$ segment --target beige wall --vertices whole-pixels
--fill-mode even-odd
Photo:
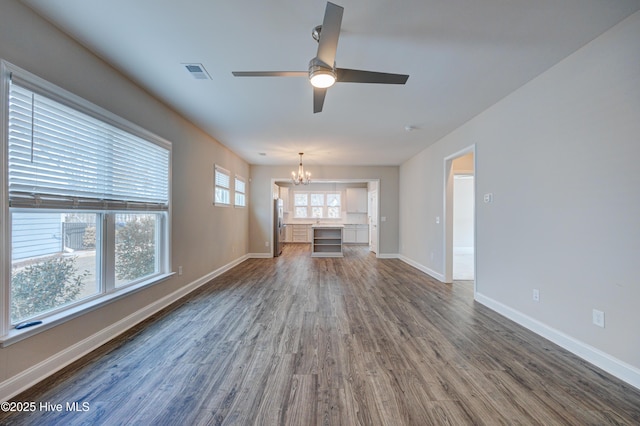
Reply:
[[[399,167],[394,166],[366,167],[309,166],[309,170],[317,180],[328,179],[357,180],[380,179],[379,196],[379,217],[386,216],[386,221],[380,223],[379,231],[379,249],[377,253],[381,256],[398,254],[399,208],[398,189]],[[271,215],[272,195],[271,184],[274,179],[281,180],[287,179],[295,165],[289,166],[251,166],[250,198],[251,210],[249,221],[249,232],[250,236],[249,251],[253,254],[266,254],[271,253],[271,246],[265,246],[266,241],[271,241],[272,223]]]
[[[476,162],[476,284],[478,300],[640,387],[640,342],[635,324],[640,324],[640,283],[635,265],[640,255],[640,169],[637,164],[640,153],[640,56],[637,49],[640,36],[640,12],[630,17],[438,142],[404,163],[400,170],[400,242],[402,254],[417,264],[443,274],[443,229],[429,219],[443,214],[444,159],[475,144]],[[593,308],[605,311],[605,329],[592,324]],[[493,193],[493,203],[484,204],[484,193]],[[540,290],[540,302],[532,301],[533,288]]]
[[[17,1],[2,1],[0,16],[0,58],[12,63],[141,126],[173,143],[172,194],[172,269],[183,266],[184,275],[177,276],[15,344],[0,349],[0,384],[5,384],[10,379],[54,355],[69,349],[79,342],[115,324],[119,321],[188,284],[244,256],[248,251],[248,225],[249,209],[222,208],[212,206],[214,164],[218,163],[232,172],[249,178],[249,165],[223,146],[206,135],[72,40],[61,33]]]

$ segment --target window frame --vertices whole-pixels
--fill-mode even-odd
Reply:
[[[294,213],[293,217],[296,219],[305,219],[310,218],[309,212],[310,202],[310,195],[308,191],[293,191],[293,213]],[[304,204],[298,204],[296,194],[305,195],[306,201]],[[298,215],[298,208],[304,208],[305,216]]]
[[[213,197],[213,204],[216,206],[227,207],[231,207],[231,172],[228,170],[217,164],[214,164],[214,177],[213,182],[214,186]],[[219,185],[218,182],[218,173],[226,177],[228,182],[227,186]],[[222,192],[226,194],[227,202],[222,201],[218,201],[217,192],[219,188]]]
[[[294,219],[333,220],[338,221],[342,219],[342,205],[343,195],[342,191],[293,191],[293,201],[294,199],[293,207]],[[340,199],[340,203],[338,207],[340,208],[339,216],[334,218],[328,216],[329,207],[337,207],[327,205],[328,195],[332,195],[334,194],[338,195]],[[300,204],[296,204],[296,194],[306,194],[307,201],[306,205]],[[312,203],[313,195],[322,195],[323,203],[322,205],[315,205]],[[313,217],[313,210],[315,208],[322,207],[322,217]],[[306,216],[300,216],[297,211],[297,207],[306,209]]]
[[[0,244],[2,251],[0,258],[0,290],[3,296],[3,302],[0,306],[0,343],[3,347],[39,333],[166,279],[172,275],[171,266],[171,219],[172,205],[171,201],[172,181],[172,143],[129,121],[31,73],[4,60],[0,60],[0,163],[3,171],[0,176]],[[44,96],[163,148],[168,152],[167,176],[168,202],[165,210],[146,210],[142,207],[123,210],[115,210],[84,208],[72,209],[68,207],[52,208],[10,207],[9,198],[8,143],[9,107],[8,100],[11,74],[18,76],[21,83],[26,82]],[[102,227],[101,232],[111,232],[110,227],[115,228],[115,220],[107,220],[109,216],[113,218],[119,213],[142,213],[157,214],[161,221],[156,227],[158,272],[118,287],[114,285],[104,292],[104,281],[97,294],[30,318],[43,321],[40,325],[19,330],[15,329],[11,321],[11,283],[12,257],[11,216],[13,212],[32,212],[48,212],[64,213],[75,212],[97,213],[96,220]],[[115,275],[115,271],[104,271],[106,257],[115,255],[103,251],[111,244],[115,245],[114,237],[114,232],[113,237],[105,236],[101,241],[103,253],[96,261],[102,275],[109,274]]]
[[[239,175],[235,175],[234,182],[234,207],[242,208],[247,206],[247,202],[246,195],[247,197],[246,188],[246,181],[243,177]],[[237,195],[242,195],[242,201],[243,199],[242,205],[238,203]],[[241,182],[243,187],[243,191],[238,190],[238,182]]]

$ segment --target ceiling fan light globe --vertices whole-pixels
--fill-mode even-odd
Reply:
[[[334,84],[336,80],[335,75],[331,71],[327,70],[318,70],[310,74],[310,81],[312,85],[317,88],[326,88],[330,87]]]

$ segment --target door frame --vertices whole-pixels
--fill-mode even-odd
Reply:
[[[477,164],[476,145],[474,144],[444,158],[443,193],[443,261],[443,274],[445,283],[453,283],[453,178],[453,161],[458,158],[473,152],[474,198],[474,215],[473,219],[474,225],[474,240],[473,244],[474,250],[474,297],[476,292],[477,272],[477,265],[476,261],[477,255],[477,194]]]
[[[379,198],[379,179],[375,185],[375,189],[371,189],[371,185],[368,185],[367,192],[368,215],[369,235],[369,250],[375,253],[376,257],[379,257],[379,235],[380,231]],[[371,200],[372,194],[375,194],[375,204]],[[373,230],[372,226],[375,226],[375,231]],[[371,213],[375,211],[375,216]]]

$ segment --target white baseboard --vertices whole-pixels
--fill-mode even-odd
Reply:
[[[626,363],[604,352],[555,329],[512,308],[479,293],[475,293],[475,300],[498,313],[554,343],[636,388],[640,389],[640,369]]]
[[[146,306],[142,309],[109,326],[39,363],[0,383],[0,401],[6,401],[29,388],[121,334],[176,301],[218,276],[241,263],[251,256],[245,255],[192,282],[168,295]]]
[[[399,258],[399,254],[387,253],[376,253],[376,257],[382,259],[395,259]]]
[[[423,272],[441,282],[445,282],[444,275],[429,268],[413,260],[402,255],[398,255],[399,259],[413,267]]]
[[[274,256],[270,253],[251,253],[247,255],[249,259],[250,258],[271,258]]]

